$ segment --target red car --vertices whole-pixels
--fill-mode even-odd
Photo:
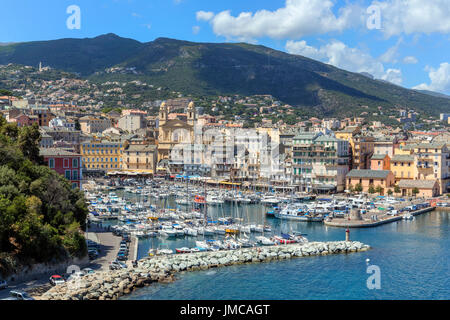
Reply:
[[[65,282],[65,281],[61,276],[57,275],[52,275],[49,280],[52,285],[55,286],[60,284],[64,284]]]

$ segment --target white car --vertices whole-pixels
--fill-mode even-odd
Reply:
[[[1,300],[36,300],[30,296],[25,292],[17,291],[10,291],[10,296],[7,298]]]
[[[1,280],[0,278],[0,289],[4,289],[8,287],[8,285],[6,281],[5,280]]]

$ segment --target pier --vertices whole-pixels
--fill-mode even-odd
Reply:
[[[179,254],[156,256],[139,260],[138,267],[118,270],[105,271],[87,275],[80,279],[71,280],[77,283],[66,283],[52,288],[41,296],[35,297],[39,300],[116,300],[123,295],[131,293],[134,289],[148,285],[154,282],[161,282],[174,281],[174,273],[185,271],[196,271],[227,266],[250,263],[257,263],[311,256],[323,256],[333,254],[347,254],[366,251],[370,249],[369,245],[354,241],[336,241],[332,242],[313,242],[240,249]]]
[[[330,221],[324,221],[324,224],[328,226],[338,227],[353,228],[365,228],[376,227],[381,225],[403,220],[403,216],[406,214],[400,214],[400,215],[375,221],[361,220],[354,220],[342,218],[334,218]],[[414,216],[416,216],[428,212],[434,211],[436,207],[429,207],[411,212],[409,213]]]

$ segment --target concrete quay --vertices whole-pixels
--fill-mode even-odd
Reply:
[[[353,228],[365,228],[376,227],[384,224],[391,223],[397,221],[402,220],[406,214],[400,214],[400,215],[382,219],[382,220],[373,221],[369,220],[351,220],[343,218],[334,218],[330,221],[324,221],[325,225],[334,227]],[[430,207],[422,209],[415,211],[409,213],[414,216],[433,211],[435,210],[435,207]]]

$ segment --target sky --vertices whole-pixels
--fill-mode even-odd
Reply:
[[[366,72],[378,79],[382,79],[404,87],[427,90],[450,94],[450,0],[242,0],[23,0],[2,0],[2,14],[0,20],[0,43],[93,37],[103,34],[110,33],[144,42],[151,41],[159,37],[165,37],[198,42],[245,42],[263,45],[293,54],[298,54],[354,72]],[[76,11],[69,10],[71,6],[79,7],[79,16]]]

